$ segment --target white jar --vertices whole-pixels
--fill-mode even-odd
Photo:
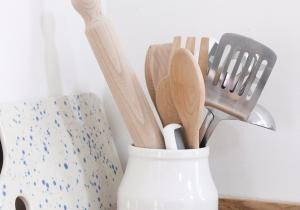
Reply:
[[[209,153],[209,148],[194,149],[188,150],[166,150],[138,148],[130,145],[129,150],[129,158],[126,170],[118,192],[118,210],[218,210],[218,196],[217,191],[211,176],[208,159]]]

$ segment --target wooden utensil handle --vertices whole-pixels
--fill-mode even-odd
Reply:
[[[93,21],[97,21],[97,19],[102,18],[103,18],[101,7],[101,0],[72,0],[72,2],[73,6],[82,17],[86,23],[86,25],[88,25]]]
[[[115,32],[112,28],[109,20],[103,17],[101,10],[101,0],[72,0],[74,7],[81,15],[85,21],[86,25],[86,34],[94,53],[114,98],[121,112],[135,145],[139,147],[154,148],[164,148],[164,143],[161,132],[141,87],[132,68],[127,60],[118,40]]]

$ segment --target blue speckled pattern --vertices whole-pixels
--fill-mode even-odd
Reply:
[[[107,120],[100,100],[94,94],[84,94],[68,97],[63,97],[35,102],[29,102],[0,106],[1,139],[4,155],[4,163],[0,179],[0,210],[14,210],[16,197],[23,196],[32,210],[44,209],[49,210],[55,209],[64,210],[107,210],[116,209],[117,190],[123,174]]]

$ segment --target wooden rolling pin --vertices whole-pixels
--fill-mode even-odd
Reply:
[[[72,0],[73,5],[83,18],[86,25],[86,35],[92,48],[94,53],[114,98],[120,110],[134,142],[135,146],[147,148],[165,148],[163,137],[153,114],[135,74],[126,57],[109,20],[104,17],[101,10],[101,0]]]

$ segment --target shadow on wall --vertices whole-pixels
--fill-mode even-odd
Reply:
[[[55,22],[53,14],[52,14],[48,12],[44,12],[41,16],[41,28],[43,36],[45,61],[47,82],[49,94],[51,96],[56,96],[61,94],[62,90],[61,84],[60,69],[59,63],[58,54],[55,41]]]
[[[1,138],[0,141],[0,175],[2,171],[3,161],[3,151],[1,142]]]

